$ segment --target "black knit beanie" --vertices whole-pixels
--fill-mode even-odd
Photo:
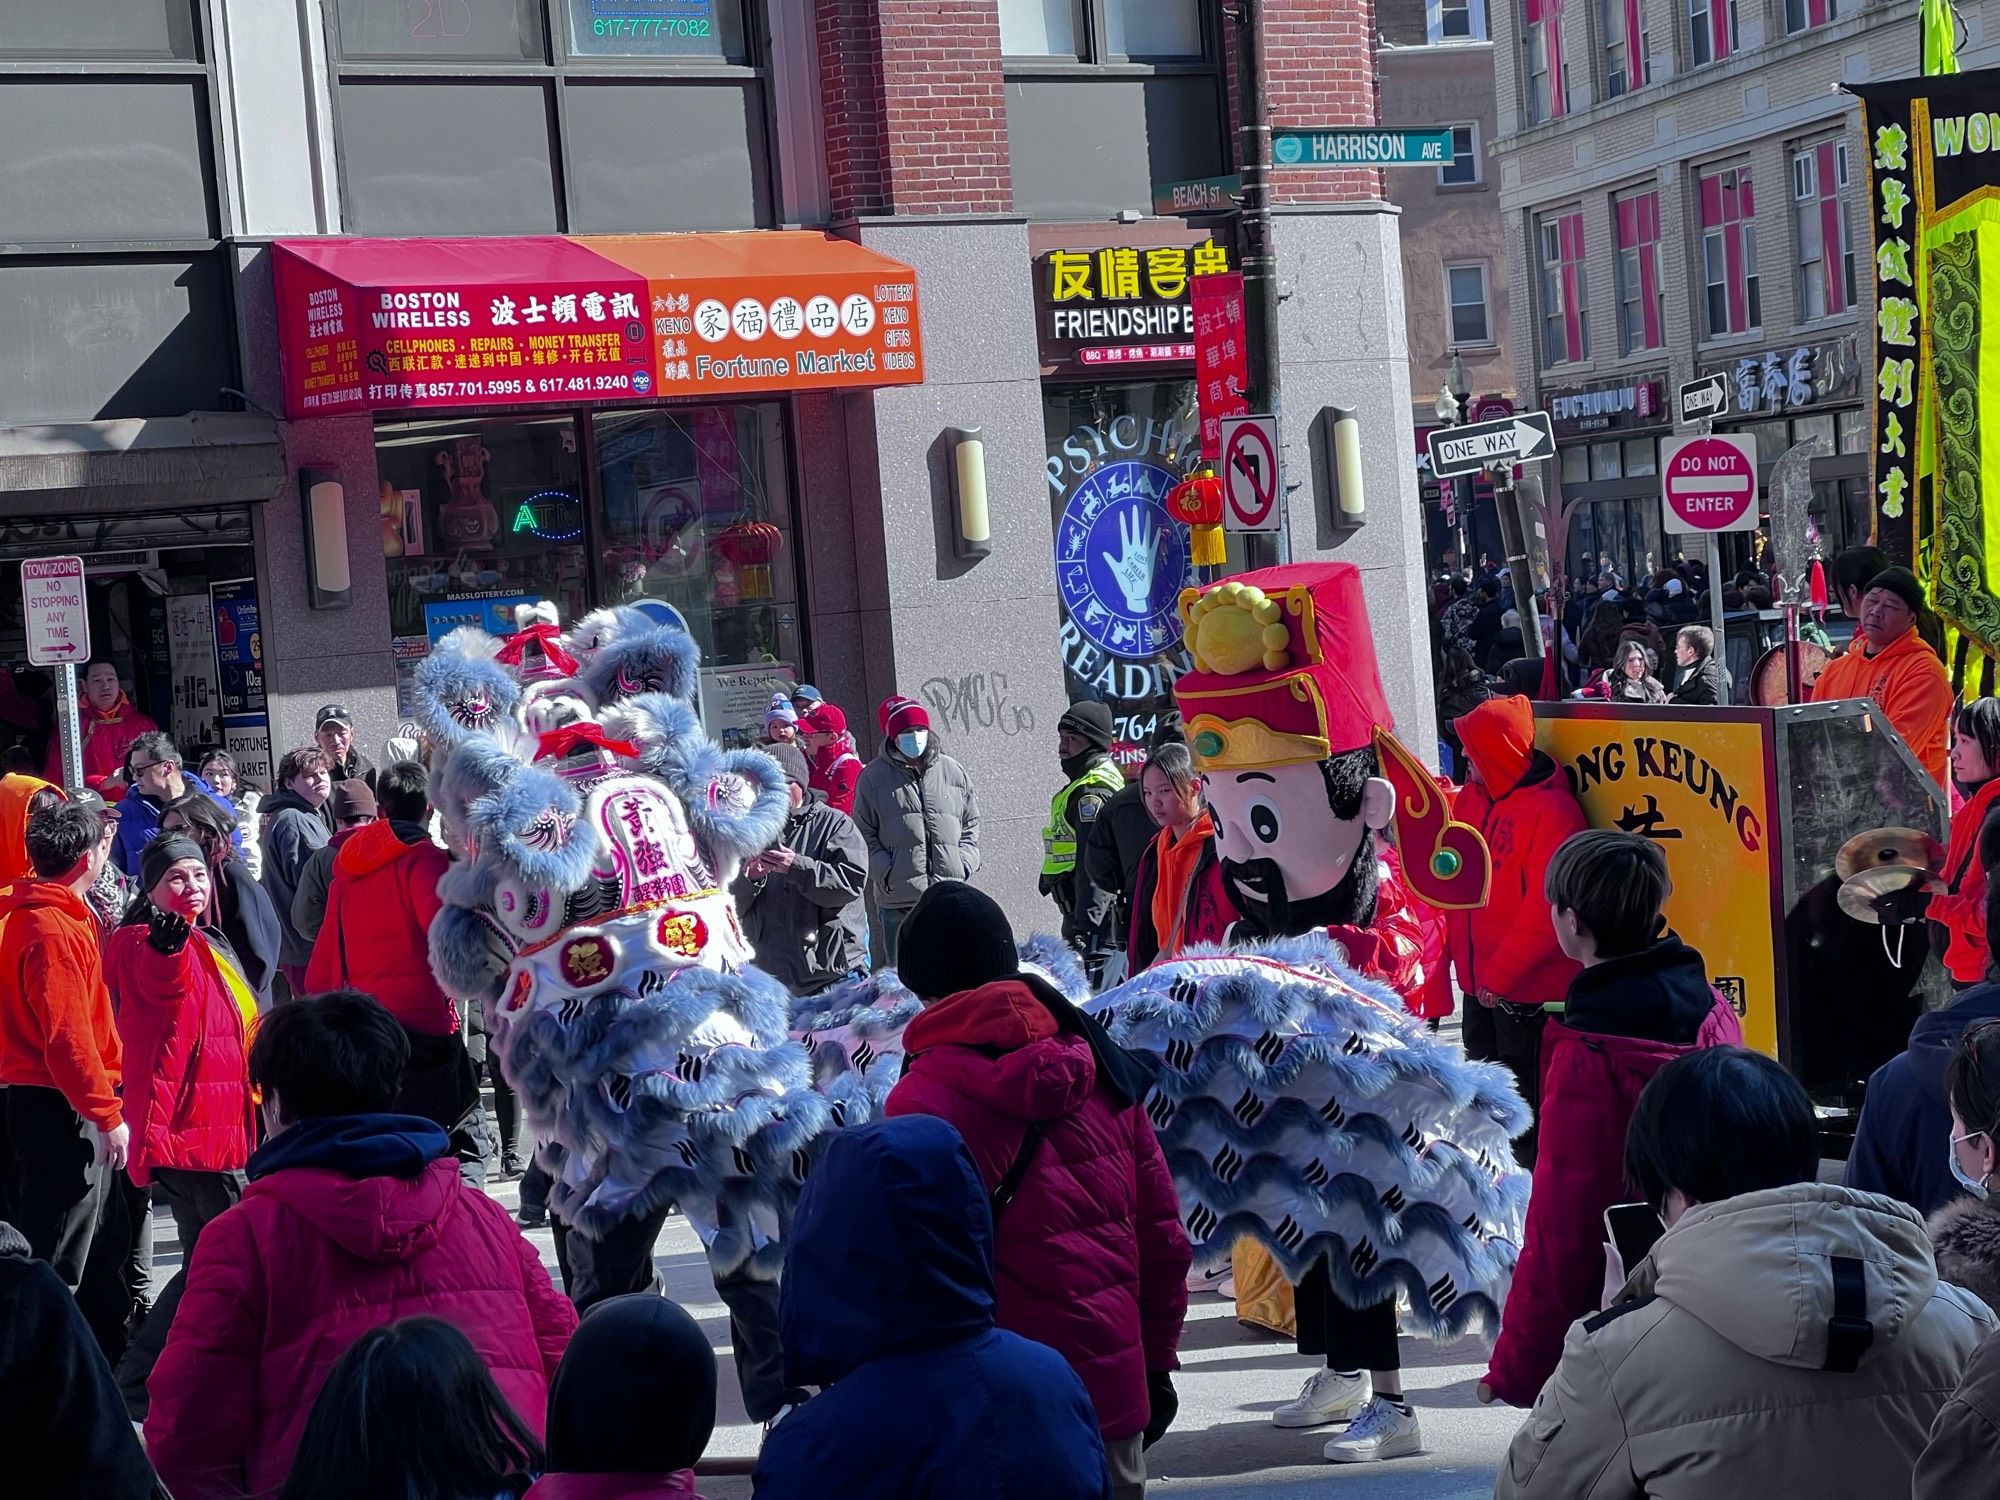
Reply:
[[[1864,587],[1863,594],[1878,589],[1890,592],[1899,597],[1914,614],[1921,614],[1926,606],[1921,583],[1910,570],[1899,567],[1891,567],[1874,576]]]
[[[138,894],[148,895],[174,864],[183,860],[193,860],[206,866],[204,851],[194,839],[182,834],[165,834],[154,837],[143,849]]]
[[[1083,700],[1071,704],[1058,721],[1057,730],[1074,733],[1098,750],[1108,750],[1113,742],[1113,718],[1108,705],[1094,700]]]
[[[962,882],[939,882],[923,893],[898,932],[896,969],[904,985],[924,1002],[937,1001],[1019,973],[1019,950],[1005,914],[991,897]]]

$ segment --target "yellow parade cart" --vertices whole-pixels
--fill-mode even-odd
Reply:
[[[1879,829],[1910,829],[1941,841],[1948,835],[1947,799],[1871,699],[1778,707],[1706,708],[1538,702],[1537,744],[1560,764],[1593,826],[1631,831],[1655,840],[1666,855],[1674,885],[1666,912],[1672,927],[1707,959],[1711,980],[1737,1008],[1748,1045],[1779,1058],[1814,1094],[1831,1138],[1849,1132],[1867,1074],[1905,1045],[1911,1022],[1941,984],[1924,925],[1887,929],[1849,913],[1866,907],[1852,899],[1843,910],[1837,855],[1858,836]]]

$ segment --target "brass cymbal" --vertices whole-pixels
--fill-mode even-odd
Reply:
[[[1837,893],[1837,901],[1843,912],[1856,920],[1876,925],[1881,925],[1881,918],[1873,909],[1873,902],[1881,896],[1908,886],[1928,884],[1925,872],[1912,866],[1899,864],[1884,864],[1858,873],[1844,880]]]
[[[1920,830],[1904,827],[1883,827],[1857,834],[1842,845],[1835,858],[1834,872],[1845,882],[1861,873],[1885,866],[1910,867],[1934,876],[1942,872],[1947,851],[1935,838]]]

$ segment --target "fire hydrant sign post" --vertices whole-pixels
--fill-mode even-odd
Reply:
[[[60,735],[63,784],[73,792],[83,785],[76,685],[76,665],[88,661],[90,644],[83,561],[75,555],[24,560],[21,571],[28,658],[31,664],[56,668],[57,727]]]
[[[1224,533],[1277,533],[1283,530],[1283,514],[1278,502],[1280,490],[1278,426],[1276,416],[1259,414],[1223,417],[1220,428],[1222,477],[1224,484]]]

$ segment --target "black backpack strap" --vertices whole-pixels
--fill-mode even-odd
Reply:
[[[1031,1122],[1027,1126],[1020,1146],[1005,1175],[990,1196],[991,1213],[996,1220],[1001,1212],[1014,1198],[1031,1165],[1044,1136],[1045,1128],[1041,1123]]]
[[[1873,1341],[1874,1329],[1867,1316],[1864,1262],[1857,1257],[1836,1257],[1831,1258],[1830,1267],[1834,1297],[1833,1314],[1829,1321],[1827,1351],[1824,1369],[1840,1373],[1852,1373]]]

